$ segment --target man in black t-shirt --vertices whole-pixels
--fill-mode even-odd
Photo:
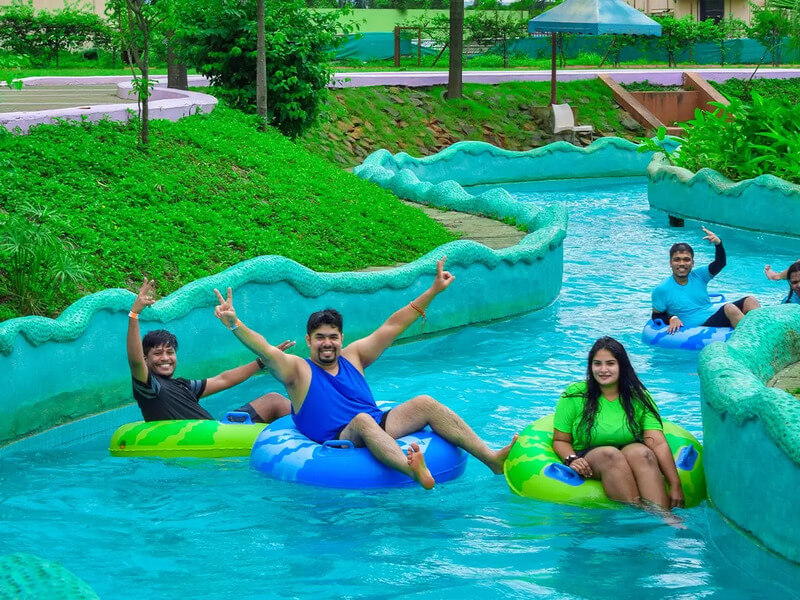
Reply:
[[[142,310],[156,301],[152,296],[154,281],[145,278],[130,312],[127,339],[127,353],[133,381],[133,395],[139,406],[145,421],[196,419],[214,419],[199,403],[199,399],[239,384],[258,372],[264,366],[259,357],[254,361],[207,379],[191,380],[173,377],[177,364],[177,337],[165,330],[150,331],[141,339],[138,318]],[[280,394],[271,392],[254,400],[237,410],[248,413],[254,422],[270,422],[291,412],[289,400]],[[283,351],[295,344],[287,341],[279,346]]]

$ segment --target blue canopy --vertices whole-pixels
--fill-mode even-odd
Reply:
[[[586,34],[631,34],[661,36],[661,25],[621,0],[565,0],[563,3],[543,13],[529,21],[528,31],[532,33],[537,32],[556,32]]]

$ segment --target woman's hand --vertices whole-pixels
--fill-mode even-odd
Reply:
[[[588,461],[584,458],[580,457],[575,459],[570,463],[569,467],[584,478],[591,478],[593,473],[590,465]]]
[[[670,485],[670,489],[668,495],[670,506],[670,508],[684,508],[685,504],[684,494],[681,487],[680,482],[676,483],[678,484]]]

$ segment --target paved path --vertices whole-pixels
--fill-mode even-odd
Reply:
[[[460,239],[476,241],[493,249],[500,249],[515,245],[527,234],[513,226],[488,218],[451,210],[445,211],[402,200],[405,204],[419,208],[430,217],[444,225],[448,230],[462,234]],[[382,270],[399,266],[406,263],[399,263],[388,267],[372,267],[363,270],[368,271]]]
[[[800,361],[787,367],[778,373],[769,383],[770,386],[780,388],[792,393],[796,390],[800,390]],[[795,395],[800,402],[800,393],[796,393]]]
[[[94,105],[123,104],[131,103],[130,99],[122,99],[117,96],[117,84],[108,84],[104,85],[80,86],[26,86],[19,90],[0,90],[0,113],[4,113],[20,111],[35,111],[61,108],[86,107]]]
[[[125,104],[125,100],[115,97],[115,84],[130,81],[130,76],[107,76],[73,77],[48,76],[23,78],[24,88],[19,91],[0,90],[0,112],[29,111],[106,104]],[[752,74],[754,68],[743,68],[645,69],[562,69],[557,72],[558,81],[569,81],[595,78],[599,74],[609,74],[616,82],[629,83],[646,80],[663,85],[680,85],[684,71],[691,70],[712,81],[724,81],[732,77],[745,78]],[[448,75],[447,70],[435,71],[373,72],[361,71],[334,73],[332,87],[404,86],[417,87],[447,84]],[[463,71],[463,82],[491,84],[512,81],[550,81],[550,70],[499,70],[495,71]],[[756,76],[766,78],[789,78],[800,77],[800,69],[760,68]],[[191,86],[204,86],[209,84],[203,76],[194,75],[189,77]],[[156,76],[157,80],[165,80],[167,76]]]
[[[682,81],[682,74],[686,71],[696,72],[708,80],[721,82],[731,78],[749,78],[755,68],[688,68],[670,69],[643,68],[639,69],[562,69],[557,71],[558,82],[596,78],[600,74],[607,74],[620,83],[629,83],[647,80],[664,85],[679,85]],[[412,87],[447,84],[448,74],[446,70],[441,71],[369,72],[355,71],[334,74],[335,87],[358,87],[396,85]],[[463,82],[493,84],[511,81],[550,81],[551,74],[549,70],[468,71],[463,72]],[[800,68],[759,68],[756,77],[767,78],[789,78],[800,77]]]

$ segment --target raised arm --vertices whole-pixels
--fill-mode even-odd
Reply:
[[[297,356],[285,354],[280,348],[269,344],[263,336],[245,326],[237,317],[232,302],[232,291],[230,286],[227,290],[227,298],[224,298],[216,288],[214,291],[220,304],[215,309],[215,315],[224,325],[230,329],[241,343],[261,358],[273,375],[287,387],[293,386],[299,372],[299,365],[304,362]]]
[[[153,294],[155,284],[154,280],[149,280],[145,277],[129,313],[127,337],[127,356],[131,374],[136,381],[146,382],[148,377],[148,370],[145,363],[139,324],[139,314],[148,306],[152,305],[155,301]]]
[[[715,246],[715,259],[708,265],[709,272],[712,277],[716,276],[726,265],[726,254],[720,238],[703,226],[703,230],[706,235],[703,239],[707,240]]]
[[[446,256],[436,262],[437,272],[431,287],[414,300],[391,315],[381,326],[368,336],[352,343],[344,349],[343,355],[350,360],[355,360],[363,369],[371,364],[420,316],[424,316],[427,308],[434,298],[448,287],[455,280],[455,276],[444,269],[446,261]]]
[[[201,397],[205,397],[210,395],[230,388],[241,383],[257,373],[262,369],[266,367],[266,363],[259,356],[256,360],[232,369],[225,371],[214,377],[207,379],[205,388]],[[294,341],[287,340],[275,347],[282,352],[284,352],[296,344]]]
[[[680,507],[684,507],[685,502],[684,495],[672,452],[662,431],[653,429],[644,431],[644,442],[646,446],[652,450],[656,457],[659,467],[667,482],[669,487],[669,492],[670,508]]]

